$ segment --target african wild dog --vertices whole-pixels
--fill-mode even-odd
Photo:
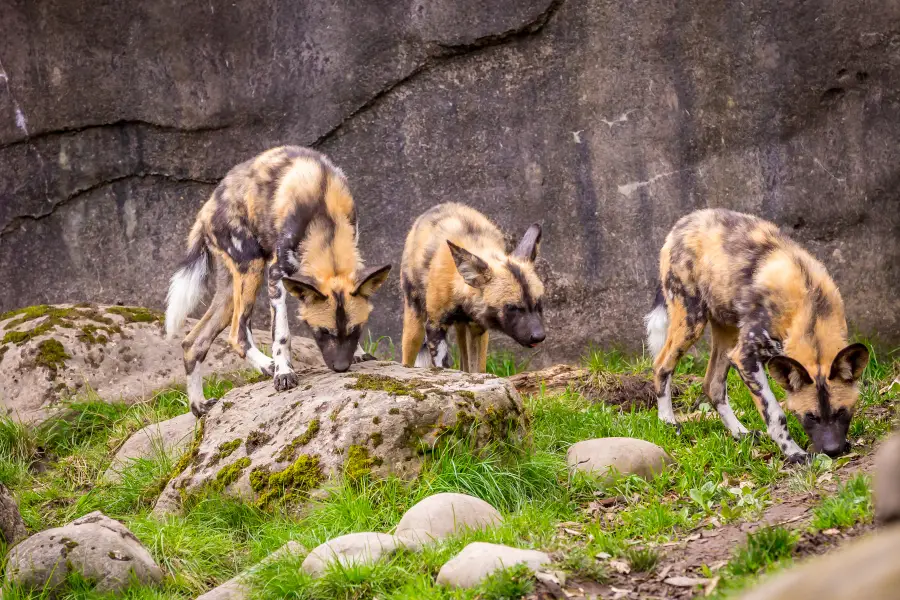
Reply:
[[[299,381],[291,366],[286,290],[300,299],[300,318],[309,325],[327,366],[337,372],[347,371],[355,356],[360,357],[359,338],[371,310],[369,298],[389,275],[390,265],[364,270],[357,248],[357,215],[345,175],[323,155],[310,149],[290,146],[275,148],[232,168],[200,211],[188,237],[188,254],[171,280],[165,323],[169,339],[174,336],[202,297],[214,265],[214,256],[221,259],[228,271],[220,270],[216,294],[207,312],[182,342],[192,412],[200,416],[216,401],[204,399],[199,369],[214,339],[230,324],[230,344],[260,372],[274,377],[275,390],[293,389]],[[249,318],[265,272],[272,319],[273,361],[254,346]]]
[[[660,254],[661,285],[652,312],[646,316],[648,344],[655,357],[654,370],[659,419],[677,426],[671,399],[671,376],[680,358],[701,336],[707,321],[711,327],[711,353],[703,388],[731,434],[737,438],[748,433],[729,406],[726,385],[728,370],[733,366],[748,387],[770,435],[792,463],[808,460],[808,455],[790,437],[784,412],[769,387],[763,363],[768,360],[769,373],[784,387],[788,395],[785,406],[799,417],[811,441],[812,451],[837,456],[847,450],[846,436],[858,397],[857,383],[870,357],[863,344],[847,345],[847,328],[841,295],[824,266],[770,223],[756,217],[722,209],[710,209],[693,212],[679,220],[668,235]]]
[[[529,228],[512,254],[506,254],[503,235],[489,219],[470,207],[453,202],[432,207],[416,220],[406,240],[401,267],[401,290],[404,300],[404,316],[402,349],[404,365],[451,367],[451,360],[447,337],[448,327],[455,326],[462,370],[472,372],[485,372],[489,329],[501,330],[523,346],[534,347],[545,339],[542,307],[543,285],[535,273],[534,264],[541,236],[541,225],[535,224]]]

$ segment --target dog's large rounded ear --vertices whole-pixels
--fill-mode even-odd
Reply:
[[[357,286],[352,293],[352,295],[367,298],[374,294],[377,290],[386,280],[392,267],[388,264],[383,266],[369,268],[360,273],[357,278],[358,282]]]
[[[512,255],[518,258],[532,262],[535,260],[539,249],[542,232],[542,227],[540,223],[535,223],[528,228]]]
[[[477,288],[482,287],[492,280],[493,274],[489,265],[482,259],[463,248],[447,240],[447,244],[450,250],[458,271],[468,285]]]
[[[870,357],[868,348],[863,343],[856,343],[846,347],[839,352],[833,361],[828,379],[842,381],[846,383],[851,383],[857,381],[862,375],[868,363]]]
[[[768,365],[769,374],[787,391],[794,392],[798,392],[804,387],[813,383],[813,380],[806,369],[797,361],[786,356],[780,355],[772,358],[768,361]]]
[[[300,275],[295,275],[291,276],[286,276],[282,278],[283,284],[288,292],[306,302],[323,300],[327,297],[317,288],[316,282],[312,278]]]

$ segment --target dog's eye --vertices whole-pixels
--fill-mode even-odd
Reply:
[[[323,327],[321,327],[317,329],[317,331],[318,335],[323,337],[329,335],[329,333],[330,333],[328,329]]]
[[[820,417],[817,415],[813,413],[809,412],[807,412],[804,417],[805,420],[812,423],[816,423],[820,422]]]
[[[841,407],[838,411],[836,411],[835,416],[838,420],[839,419],[847,418],[849,414],[848,410],[844,407]]]
[[[526,311],[524,310],[526,309],[522,306],[518,305],[510,305],[512,304],[505,306],[505,310],[510,313],[518,313]]]

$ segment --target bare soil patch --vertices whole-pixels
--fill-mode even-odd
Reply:
[[[779,525],[793,529],[803,529],[811,517],[813,509],[825,495],[834,493],[837,487],[836,481],[827,481],[814,493],[793,491],[790,480],[785,480],[771,490],[771,497],[774,502],[758,520],[733,523],[710,528],[708,522],[687,532],[682,539],[659,547],[660,561],[652,573],[618,573],[611,569],[605,583],[575,578],[557,584],[539,581],[529,599],[539,600],[560,599],[609,599],[626,600],[664,598],[669,599],[685,599],[705,596],[706,590],[714,590],[716,582],[707,578],[702,569],[704,565],[715,573],[724,567],[735,551],[745,543],[748,534],[764,527]],[[792,554],[795,560],[832,551],[850,540],[873,530],[875,526],[867,522],[844,530],[829,533],[802,531]],[[858,472],[872,472],[875,450],[873,448],[835,471],[845,479]],[[696,580],[698,585],[674,585],[671,583],[688,584],[691,579]]]

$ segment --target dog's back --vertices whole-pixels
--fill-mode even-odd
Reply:
[[[756,217],[723,209],[708,209],[691,213],[677,222],[668,236],[660,254],[660,271],[663,288],[668,293],[684,293],[688,320],[709,318],[722,326],[739,327],[742,322],[765,320],[769,324],[759,335],[767,335],[782,345],[782,351],[815,373],[817,366],[828,366],[846,343],[846,325],[843,302],[837,287],[824,266],[801,247],[786,236],[772,223]]]

